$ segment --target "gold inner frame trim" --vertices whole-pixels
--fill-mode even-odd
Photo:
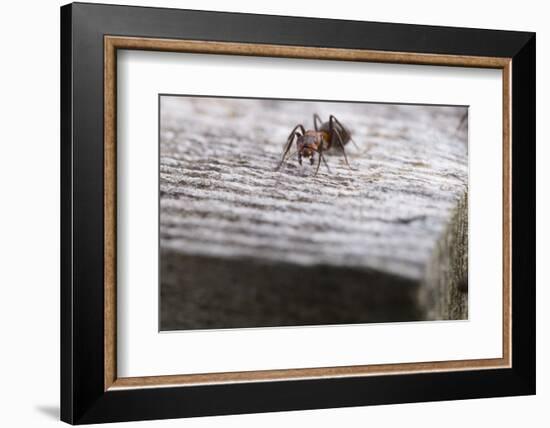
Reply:
[[[512,357],[511,352],[511,192],[512,176],[511,153],[511,58],[429,54],[313,47],[204,41],[111,36],[104,36],[104,386],[105,390],[151,387],[186,386],[210,384],[349,377],[414,373],[506,368],[511,366]],[[117,377],[116,266],[116,176],[116,127],[117,49],[272,57],[428,65],[486,68],[502,69],[503,86],[503,320],[502,324],[503,344],[502,358],[447,361],[310,368],[283,369],[271,370],[121,378]]]

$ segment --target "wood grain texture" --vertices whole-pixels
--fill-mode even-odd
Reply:
[[[467,253],[467,198],[467,126],[459,126],[467,109],[463,107],[421,106],[175,97],[161,96],[160,168],[161,326],[165,329],[243,327],[466,318],[465,292],[449,293],[468,274],[463,255]],[[311,129],[313,112],[326,118],[333,113],[352,130],[358,149],[348,144],[347,151],[353,170],[348,170],[341,152],[336,150],[326,156],[331,172],[322,165],[317,177],[310,165],[299,167],[295,156],[279,171],[275,171],[288,133],[299,122]],[[439,287],[430,289],[438,303],[420,297],[437,269],[455,272],[452,276],[439,276]],[[432,264],[433,253],[445,234],[454,251]]]
[[[503,191],[503,216],[502,220],[503,244],[502,254],[503,260],[503,319],[502,323],[503,335],[503,358],[506,362],[511,363],[512,355],[512,330],[511,326],[512,314],[512,201],[512,136],[511,132],[512,114],[512,64],[510,60],[503,68]]]
[[[312,378],[338,378],[379,375],[383,374],[390,375],[395,374],[418,373],[445,371],[458,371],[476,369],[495,369],[505,367],[507,363],[501,358],[489,359],[446,361],[437,361],[417,363],[387,364],[379,364],[356,366],[324,367],[300,369],[266,370],[239,372],[209,373],[182,375],[150,376],[146,377],[119,378],[112,384],[111,390],[150,387],[167,387],[184,385],[189,386],[215,384],[253,382],[291,380],[296,380]]]
[[[159,39],[151,38],[106,36],[106,41],[117,49],[132,49],[211,54],[239,55],[335,60],[340,61],[366,61],[371,62],[436,65],[488,68],[502,68],[508,64],[509,59],[500,57],[485,57],[458,55],[448,55],[402,52],[379,51],[360,49],[346,49],[304,46],[277,45],[267,44],[188,40]]]
[[[117,161],[116,150],[116,50],[112,43],[105,43],[104,50],[105,59],[104,70],[104,107],[106,119],[104,129],[104,219],[105,224],[104,233],[104,323],[105,327],[104,342],[105,363],[104,370],[104,389],[108,389],[116,379],[116,271],[116,224],[117,170],[116,165]]]

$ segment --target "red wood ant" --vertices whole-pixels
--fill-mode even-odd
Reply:
[[[335,145],[342,150],[347,167],[348,166],[351,170],[344,147],[349,141],[353,141],[350,133],[340,122],[334,115],[330,115],[328,122],[323,122],[317,114],[313,114],[314,130],[306,130],[302,124],[298,124],[291,132],[284,147],[282,159],[276,169],[276,172],[290,156],[287,156],[294,140],[296,141],[296,151],[291,154],[298,153],[298,161],[302,166],[302,158],[308,158],[312,166],[315,161],[314,155],[317,153],[318,157],[315,176],[318,172],[322,160],[330,173],[330,169],[323,153]]]

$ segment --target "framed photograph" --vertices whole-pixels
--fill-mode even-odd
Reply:
[[[61,248],[61,419],[75,424],[535,394],[535,37],[533,33],[76,3],[61,7]]]

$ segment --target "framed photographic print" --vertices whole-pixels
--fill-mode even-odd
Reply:
[[[75,3],[61,8],[61,189],[62,193],[61,370],[61,418],[75,424],[535,394],[535,37],[533,33]]]

